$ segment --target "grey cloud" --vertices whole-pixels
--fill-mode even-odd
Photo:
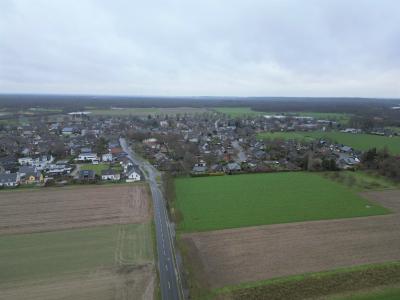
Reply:
[[[59,0],[6,0],[0,2],[0,92],[105,93],[109,94],[216,95],[258,96],[265,95],[309,96],[361,96],[400,97],[400,88],[396,82],[400,75],[400,22],[397,16],[400,6],[397,1],[345,0],[268,0],[218,0],[189,1],[177,0],[168,1],[88,0],[73,1]]]

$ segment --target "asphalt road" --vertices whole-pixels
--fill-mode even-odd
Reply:
[[[144,175],[150,186],[153,200],[154,212],[154,217],[156,229],[156,233],[158,260],[160,280],[161,298],[164,300],[168,300],[183,299],[183,295],[181,286],[180,275],[177,266],[175,256],[175,251],[172,236],[174,235],[174,231],[170,224],[167,213],[164,197],[157,182],[157,178],[160,174],[150,163],[138,157],[127,144],[125,139],[121,138],[120,143],[123,149],[128,155],[130,159],[142,169]]]

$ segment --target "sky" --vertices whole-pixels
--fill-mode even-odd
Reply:
[[[0,0],[0,93],[44,93],[183,96],[271,96],[400,97],[400,1],[396,0],[173,0],[78,0]]]

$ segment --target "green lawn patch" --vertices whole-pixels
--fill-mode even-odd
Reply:
[[[175,180],[176,190],[176,207],[183,215],[183,219],[178,226],[178,230],[184,232],[202,231],[241,227],[314,220],[346,218],[385,214],[389,212],[387,209],[369,202],[345,186],[315,174],[302,172],[289,172],[287,173],[275,173],[195,178],[183,178]]]
[[[104,163],[100,163],[98,164],[85,164],[81,165],[81,170],[91,170],[95,171],[96,175],[97,175],[101,176],[101,172],[110,168],[111,165],[111,169],[115,170],[117,172],[122,172],[122,167],[119,165],[112,165]]]
[[[287,140],[291,139],[303,141],[311,141],[317,139],[323,138],[331,140],[331,141],[346,145],[358,150],[368,150],[374,147],[380,149],[387,147],[389,151],[394,154],[400,154],[400,137],[391,137],[366,134],[357,134],[338,132],[334,131],[330,132],[314,131],[312,132],[278,132],[274,133],[270,132],[266,132],[258,134],[258,138],[263,139],[280,139]]]
[[[140,264],[153,261],[152,245],[150,224],[127,224],[123,225],[114,225],[89,228],[40,233],[10,235],[0,236],[0,285],[27,280],[47,279],[57,276],[67,275],[71,273],[83,273],[103,268],[116,267],[126,264]]]

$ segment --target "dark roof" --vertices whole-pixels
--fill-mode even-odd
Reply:
[[[95,177],[95,171],[91,170],[80,170],[79,173],[79,178],[84,179],[94,179]]]
[[[17,174],[18,173],[4,173],[0,174],[0,183],[5,183],[16,182],[18,177]]]
[[[101,175],[116,175],[117,173],[115,170],[111,169],[106,169],[108,170],[103,170],[101,171]]]

